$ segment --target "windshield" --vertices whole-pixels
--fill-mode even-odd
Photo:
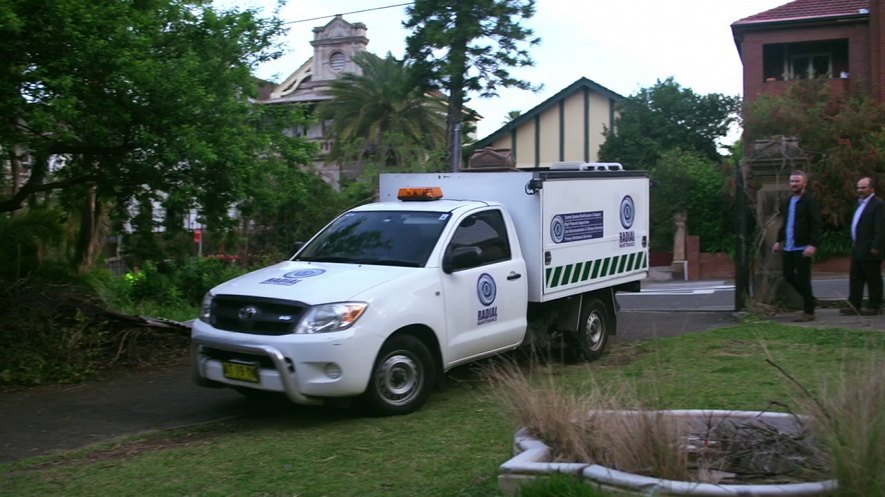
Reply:
[[[377,211],[346,212],[325,229],[300,252],[296,260],[388,265],[414,267],[420,267],[425,265],[443,229],[451,216],[444,212]]]

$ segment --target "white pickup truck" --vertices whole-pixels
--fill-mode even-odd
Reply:
[[[234,388],[246,394],[262,391],[283,392],[296,404],[317,404],[336,398],[359,397],[373,412],[384,415],[409,413],[421,407],[437,379],[447,370],[474,360],[514,349],[525,343],[544,343],[554,333],[566,337],[588,361],[598,358],[617,327],[615,291],[636,291],[648,272],[649,183],[646,173],[608,165],[580,164],[564,170],[381,175],[379,202],[364,205],[341,214],[299,249],[290,260],[246,274],[213,288],[204,299],[199,319],[192,325],[192,361],[194,380],[201,386]]]

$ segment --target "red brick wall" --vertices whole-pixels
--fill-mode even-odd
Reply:
[[[823,27],[788,28],[777,31],[748,32],[744,33],[741,48],[745,99],[750,100],[760,94],[771,93],[780,94],[786,86],[783,82],[765,82],[763,72],[763,44],[788,43],[836,39],[848,39],[850,81],[867,89],[870,89],[871,69],[869,24],[863,23]],[[841,91],[842,84],[841,80],[835,79],[833,83],[834,90]]]
[[[735,272],[735,264],[726,253],[700,253],[700,278],[705,280],[714,279],[729,279],[734,278]]]
[[[883,74],[883,68],[885,68],[885,36],[883,36],[882,29],[885,28],[885,10],[882,9],[882,4],[881,0],[870,0],[870,33],[869,37],[872,89],[879,102],[885,101],[885,74]]]

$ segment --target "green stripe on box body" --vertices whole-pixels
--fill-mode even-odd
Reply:
[[[586,263],[582,262],[580,262],[575,265],[575,267],[570,283],[576,283],[579,279],[581,275],[581,270],[583,266]],[[586,262],[589,263],[590,261]]]
[[[636,252],[617,256],[586,261],[549,268],[545,269],[545,277],[547,288],[554,288],[580,282],[584,282],[600,278],[636,271],[647,267],[647,260],[645,252]]]

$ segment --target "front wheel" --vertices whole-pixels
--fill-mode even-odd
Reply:
[[[588,301],[582,310],[579,328],[576,333],[576,337],[579,349],[585,360],[592,361],[601,357],[607,344],[609,333],[613,325],[610,313],[601,300],[595,298]]]
[[[371,412],[377,415],[395,415],[411,413],[423,406],[433,384],[434,370],[433,361],[430,353],[422,341],[410,335],[397,335],[388,340],[382,348],[375,362],[367,390],[363,395],[363,400]]]

